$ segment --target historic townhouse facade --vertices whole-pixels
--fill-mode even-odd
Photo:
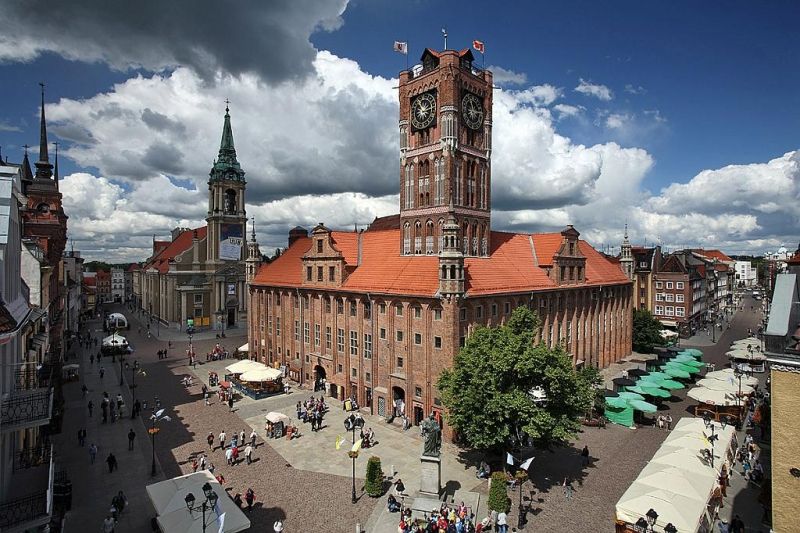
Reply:
[[[543,321],[542,340],[550,346],[562,343],[578,365],[606,366],[631,352],[632,284],[621,268],[585,243],[571,225],[559,233],[532,234],[491,231],[490,177],[492,73],[474,68],[470,51],[426,51],[422,57],[422,68],[400,73],[400,214],[374,220],[368,229],[355,232],[333,231],[321,223],[309,233],[301,227],[290,230],[288,249],[272,262],[259,267],[250,282],[249,340],[251,355],[274,367],[283,367],[291,379],[308,385],[325,380],[327,394],[339,398],[355,396],[362,407],[378,415],[407,414],[415,424],[430,411],[440,413],[442,408],[436,382],[442,370],[451,366],[458,350],[477,327],[503,324],[518,305],[536,309]]]

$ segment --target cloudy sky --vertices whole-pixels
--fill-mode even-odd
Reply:
[[[552,231],[572,222],[595,247],[618,246],[626,221],[635,244],[661,242],[665,247],[718,247],[731,253],[762,252],[797,245],[800,220],[800,34],[796,29],[800,6],[796,1],[707,3],[565,2],[494,3],[438,0],[393,3],[387,0],[241,0],[226,8],[211,0],[143,0],[139,2],[9,0],[3,3],[0,39],[0,144],[3,156],[20,162],[24,143],[38,147],[38,82],[45,81],[50,140],[60,142],[61,183],[73,246],[87,257],[112,261],[141,260],[148,256],[153,233],[164,239],[173,226],[200,226],[205,216],[208,172],[218,149],[226,97],[230,102],[236,148],[248,181],[248,214],[255,217],[262,250],[285,245],[289,227],[319,223],[346,229],[399,210],[397,75],[407,58],[391,51],[394,39],[409,41],[409,64],[415,64],[425,46],[442,49],[441,27],[447,27],[449,48],[463,48],[478,38],[486,44],[485,65],[495,73],[493,176],[493,228],[506,230]]]

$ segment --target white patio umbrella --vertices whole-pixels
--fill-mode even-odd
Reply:
[[[239,378],[241,381],[250,382],[254,382],[273,381],[283,376],[280,370],[267,367],[262,369],[249,370],[241,374]]]
[[[701,519],[706,510],[707,500],[694,498],[670,490],[658,489],[638,483],[633,483],[616,504],[616,518],[630,524],[634,524],[651,509],[658,509],[658,516],[655,526],[655,531],[662,531],[668,523],[672,523],[679,532],[696,532]]]
[[[732,350],[727,353],[728,357],[735,359],[741,360],[754,361],[764,361],[768,358],[763,353],[759,352],[752,352],[736,350]]]
[[[723,380],[711,378],[705,378],[700,380],[696,384],[697,386],[704,387],[713,390],[718,390],[734,394],[740,392],[738,379],[733,378],[730,380]],[[752,387],[744,383],[744,377],[741,386],[741,390],[742,394],[750,394],[754,391]]]
[[[246,360],[241,360],[226,367],[227,371],[233,374],[239,374],[247,372],[253,370],[258,370],[268,368],[267,366],[263,364],[256,361],[245,359]]]
[[[718,371],[708,372],[705,376],[706,379],[714,379],[726,381],[730,379],[735,377],[733,369],[724,369]],[[757,378],[749,376],[742,376],[742,384],[747,385],[753,387],[759,384],[759,382]],[[738,377],[736,381],[738,385]]]
[[[264,416],[266,420],[273,423],[277,423],[281,422],[287,425],[290,423],[290,418],[286,415],[282,413],[276,412],[271,412]]]
[[[704,387],[695,387],[688,392],[687,396],[699,402],[717,406],[734,406],[738,405],[742,402],[737,399],[735,394],[719,390],[715,390]]]
[[[657,489],[668,489],[679,494],[696,499],[708,499],[717,483],[716,473],[710,469],[704,470],[684,470],[677,467],[655,464],[649,464],[640,473],[635,482],[642,485],[650,486]],[[700,439],[695,439],[700,443]]]

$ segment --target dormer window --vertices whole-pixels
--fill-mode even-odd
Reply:
[[[320,253],[320,255],[323,251],[323,240],[321,239],[317,239],[317,253]]]

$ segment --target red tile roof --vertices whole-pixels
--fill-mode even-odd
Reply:
[[[141,268],[146,271],[154,267],[160,273],[166,273],[169,269],[169,262],[175,258],[175,256],[188,250],[192,244],[195,231],[199,240],[205,238],[207,231],[207,225],[192,231],[193,230],[184,231],[164,248],[147,263]],[[155,244],[161,244],[158,240]]]
[[[137,263],[132,263],[127,270],[129,272],[133,272],[141,269],[141,266]]]
[[[346,263],[354,269],[340,288],[346,291],[404,295],[435,296],[438,291],[438,256],[404,256],[399,254],[400,229],[362,232],[362,262],[357,265],[358,234],[353,232],[331,232],[336,248],[342,251]],[[552,265],[552,255],[557,251],[562,239],[560,233],[531,235],[499,232],[492,232],[492,250],[489,258],[465,258],[467,296],[538,290],[557,287],[544,270],[535,264],[530,240],[533,239],[539,264]],[[302,284],[302,258],[311,246],[311,238],[300,238],[273,262],[262,266],[252,284],[266,286],[297,287]],[[586,258],[586,284],[592,285],[630,282],[616,263],[609,261],[586,242],[580,240],[579,248]]]
[[[734,260],[719,250],[715,249],[694,249],[693,252],[703,256],[710,259],[716,259],[720,261],[731,262]]]

